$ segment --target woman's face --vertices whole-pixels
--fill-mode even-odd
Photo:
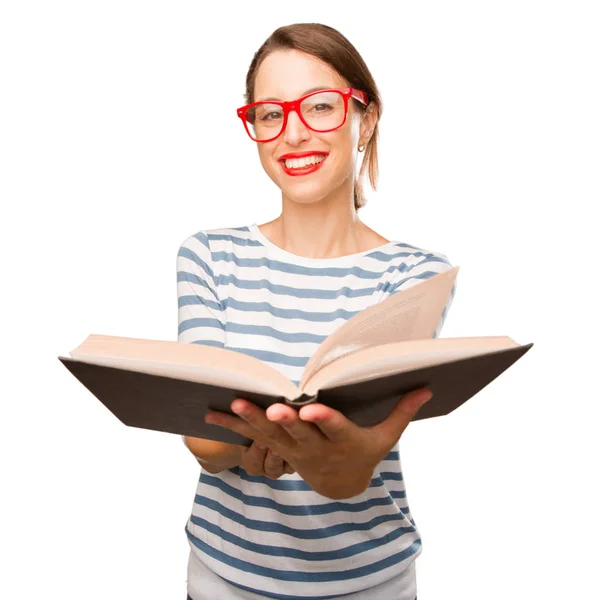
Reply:
[[[267,174],[282,191],[284,198],[301,203],[314,203],[324,198],[335,196],[337,191],[343,195],[349,193],[356,171],[357,149],[360,143],[366,143],[375,125],[376,110],[364,117],[350,100],[346,122],[339,129],[321,134],[306,127],[294,110],[289,113],[286,127],[283,133],[273,141],[257,144],[260,160]],[[315,87],[340,88],[349,87],[348,83],[328,65],[311,55],[295,50],[277,50],[268,55],[259,68],[255,81],[254,102],[269,98],[284,101],[296,100]],[[279,159],[286,153],[313,151],[329,153],[319,169],[306,175],[290,175],[284,169]]]

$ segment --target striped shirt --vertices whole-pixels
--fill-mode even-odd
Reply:
[[[283,599],[333,598],[372,588],[401,574],[421,552],[421,539],[408,505],[397,443],[374,471],[368,490],[347,500],[334,500],[314,492],[297,473],[274,479],[248,475],[241,466],[213,475],[201,469],[192,511],[185,528],[192,554],[215,573],[233,585],[263,597]],[[298,384],[305,365],[320,343],[356,313],[453,266],[444,255],[393,240],[372,250],[336,258],[314,259],[292,254],[271,243],[256,225],[200,231],[184,240],[177,255],[178,341],[228,348],[260,359]],[[455,283],[433,337],[438,337],[455,294]]]

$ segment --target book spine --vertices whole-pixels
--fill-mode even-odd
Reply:
[[[305,393],[301,393],[303,394],[297,398],[293,400],[286,400],[286,404],[293,406],[302,406],[314,402],[317,398],[318,394],[310,395]]]

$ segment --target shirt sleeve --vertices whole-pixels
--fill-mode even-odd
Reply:
[[[430,253],[425,255],[421,261],[414,265],[408,270],[398,273],[397,279],[392,284],[389,290],[389,296],[393,294],[408,288],[449,269],[453,266],[448,259],[446,255],[438,253]],[[453,301],[456,289],[456,279],[449,294],[440,319],[433,335],[434,339],[439,337],[448,313]]]
[[[225,343],[225,325],[223,308],[218,295],[218,288],[212,264],[208,237],[205,233],[201,232],[186,239],[179,249],[176,262],[178,310],[178,341],[182,343],[196,343],[219,347],[223,347]],[[185,436],[181,435],[183,442],[187,447]]]
[[[218,286],[213,267],[208,237],[203,231],[186,239],[180,247],[177,256],[178,335],[178,341],[184,343],[195,343],[218,347],[225,347],[225,323],[223,307],[218,295]]]

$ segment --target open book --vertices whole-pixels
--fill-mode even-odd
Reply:
[[[451,338],[432,338],[460,268],[453,267],[396,294],[354,315],[324,340],[306,364],[298,386],[274,368],[254,357],[229,349],[203,345],[92,334],[67,357],[58,356],[66,368],[125,425],[250,446],[252,440],[231,431],[203,421],[208,409],[232,413],[230,406],[234,398],[242,397],[264,408],[278,401],[298,407],[314,401],[329,405],[360,426],[370,426],[385,420],[404,393],[423,387],[433,391],[433,398],[421,408],[414,420],[447,414],[465,402],[517,361],[534,344],[520,345],[506,336]]]

